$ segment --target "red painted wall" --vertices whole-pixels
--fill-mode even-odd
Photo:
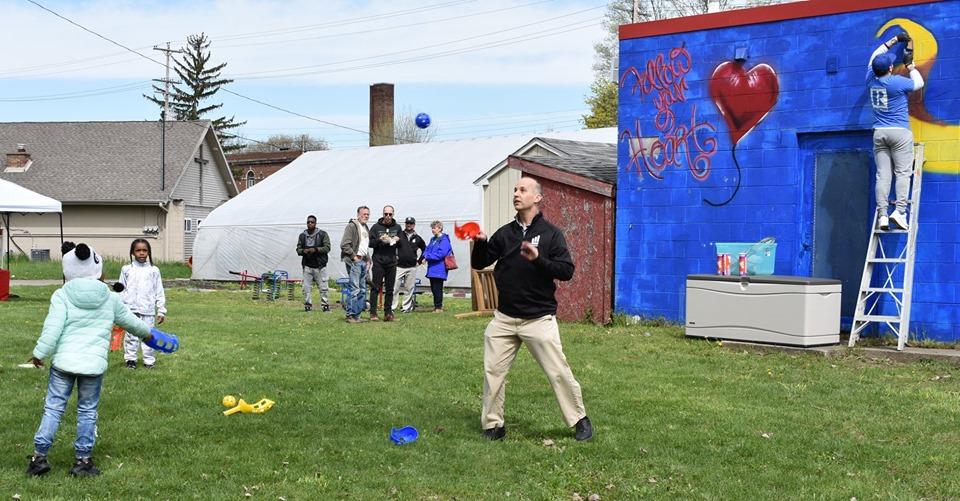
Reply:
[[[568,321],[582,320],[589,314],[593,322],[608,323],[611,317],[613,297],[612,293],[614,253],[614,199],[546,178],[523,173],[523,177],[531,177],[539,181],[543,189],[544,201],[541,206],[541,210],[547,220],[561,229],[564,233],[576,267],[573,279],[567,282],[560,282],[557,293],[558,307],[558,318]]]

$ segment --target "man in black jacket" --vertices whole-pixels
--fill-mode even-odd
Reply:
[[[393,304],[404,313],[412,312],[413,307],[413,299],[416,282],[417,265],[422,261],[422,254],[426,246],[423,238],[416,233],[415,228],[416,221],[414,217],[407,217],[405,221],[405,228],[399,235],[399,240],[397,244],[398,256],[395,286],[396,291],[393,300]],[[404,296],[402,307],[399,302],[399,296],[402,292]]]
[[[311,215],[307,219],[307,229],[299,235],[296,250],[297,254],[302,256],[303,278],[302,288],[304,299],[304,309],[308,312],[312,310],[312,284],[316,283],[319,291],[322,311],[329,312],[328,295],[328,276],[325,268],[328,262],[328,255],[331,249],[331,243],[328,234],[324,231],[316,228],[317,221],[315,216]]]
[[[399,240],[400,228],[394,218],[394,208],[388,204],[383,210],[383,217],[378,220],[369,231],[370,246],[374,249],[373,255],[372,274],[373,283],[370,294],[370,321],[378,321],[377,309],[378,297],[382,290],[384,294],[384,321],[394,321],[392,303],[397,264],[397,244]]]
[[[498,307],[484,334],[484,378],[481,423],[486,439],[499,440],[505,437],[503,409],[506,376],[521,344],[525,344],[546,374],[552,386],[566,424],[574,428],[577,441],[592,438],[593,429],[584,407],[580,387],[571,370],[562,349],[556,317],[557,305],[554,280],[571,280],[575,268],[562,231],[544,219],[538,208],[543,199],[541,184],[532,178],[522,177],[514,188],[514,206],[517,211],[516,220],[500,228],[489,238],[482,232],[475,236],[471,260],[472,268],[480,270],[495,262],[494,276],[499,296]]]

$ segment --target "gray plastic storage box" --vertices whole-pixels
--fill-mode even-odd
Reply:
[[[840,280],[786,276],[751,276],[689,275],[686,281],[686,318],[685,331],[688,336],[804,346],[835,344],[839,342],[841,298],[841,284]]]

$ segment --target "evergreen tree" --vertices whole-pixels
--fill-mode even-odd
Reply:
[[[222,104],[206,104],[205,101],[211,97],[222,87],[234,81],[221,77],[220,73],[228,63],[222,63],[213,67],[208,66],[211,56],[209,49],[211,41],[202,33],[187,37],[187,45],[179,60],[175,57],[173,68],[181,83],[173,85],[170,100],[170,106],[173,116],[166,119],[185,120],[196,120],[205,119],[210,120],[224,150],[228,152],[240,149],[245,146],[227,131],[243,126],[246,122],[236,122],[234,116],[210,119],[207,115],[223,106]],[[144,95],[144,97],[162,108],[164,104],[162,87],[153,85],[155,96]]]

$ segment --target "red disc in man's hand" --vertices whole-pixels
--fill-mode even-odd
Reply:
[[[462,225],[457,225],[455,222],[454,231],[456,237],[461,240],[466,240],[474,238],[480,231],[479,225],[475,222],[467,222]]]

